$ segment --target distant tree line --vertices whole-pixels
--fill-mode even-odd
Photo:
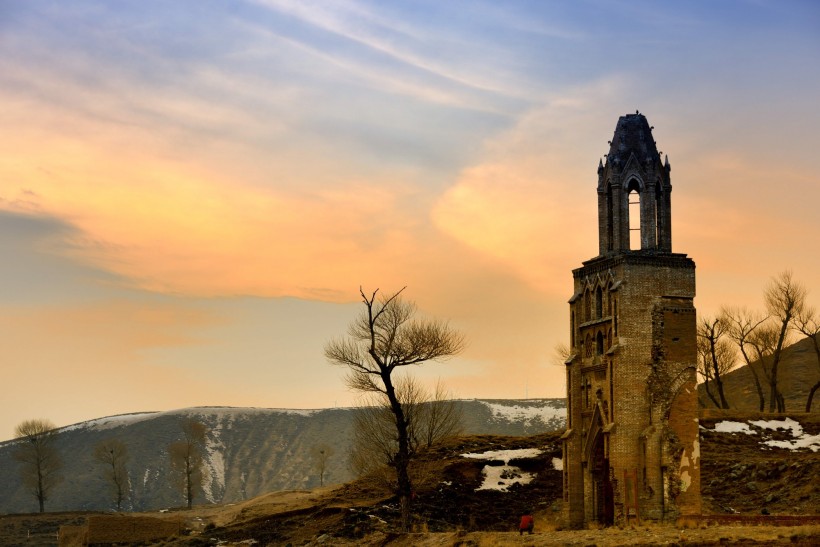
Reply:
[[[786,412],[782,386],[779,382],[781,368],[786,365],[783,360],[784,349],[790,344],[795,336],[810,338],[814,351],[817,365],[820,372],[820,317],[816,309],[807,305],[806,299],[808,292],[804,285],[794,279],[792,272],[785,271],[772,278],[764,293],[764,311],[751,310],[745,307],[723,307],[716,317],[703,316],[698,320],[697,331],[698,371],[703,380],[704,390],[709,400],[718,408],[727,409],[731,407],[725,393],[724,378],[728,372],[734,369],[740,359],[750,372],[756,393],[759,411],[765,411],[768,403],[768,412]],[[820,386],[820,375],[811,387],[805,403],[805,412],[811,412],[813,399]]]
[[[15,436],[19,441],[13,457],[19,462],[19,471],[23,484],[36,499],[41,513],[45,512],[45,505],[54,489],[62,480],[63,462],[56,445],[57,428],[51,421],[44,419],[22,421],[15,429]],[[202,486],[206,476],[204,465],[205,442],[208,431],[205,425],[189,417],[181,422],[182,440],[173,442],[167,447],[175,483],[183,494],[187,507],[191,508],[196,495],[202,492]],[[110,438],[101,441],[94,446],[93,457],[101,466],[101,475],[110,486],[113,504],[119,512],[132,489],[127,470],[129,458],[128,445],[118,438]]]

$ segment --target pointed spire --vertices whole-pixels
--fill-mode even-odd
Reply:
[[[599,158],[599,162],[598,171],[599,175],[603,170],[604,168],[603,164],[602,159]]]
[[[667,172],[671,172],[671,167],[669,162],[668,155],[665,156],[665,161],[664,166]]]
[[[637,112],[633,114],[628,114],[619,118],[612,140],[608,143],[610,147],[608,158],[616,165],[625,165],[633,153],[636,158],[648,158],[650,164],[655,162],[660,163],[660,157],[649,125],[644,115]]]

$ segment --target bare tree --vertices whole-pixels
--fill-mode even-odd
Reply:
[[[95,447],[94,452],[94,456],[96,460],[105,466],[104,476],[111,484],[115,497],[117,511],[121,511],[122,503],[130,489],[129,480],[126,467],[129,457],[128,446],[118,439],[114,438],[101,441]]]
[[[449,357],[458,353],[463,348],[463,337],[443,322],[429,319],[423,320],[415,319],[416,309],[414,304],[401,299],[401,291],[377,299],[378,289],[369,296],[360,288],[360,293],[364,307],[362,314],[350,325],[347,338],[333,340],[325,347],[325,355],[332,364],[341,365],[348,369],[346,381],[350,388],[365,393],[382,394],[393,416],[397,446],[390,458],[391,465],[396,473],[396,493],[400,500],[403,529],[409,529],[412,486],[408,471],[411,455],[411,418],[407,415],[408,407],[402,403],[393,380],[393,373],[399,368]]]
[[[318,471],[320,480],[320,487],[323,486],[328,460],[334,455],[335,451],[331,446],[324,443],[317,444],[311,450],[311,457],[313,461],[314,468]]]
[[[350,461],[351,468],[357,476],[369,476],[380,487],[395,492],[398,486],[395,459],[398,452],[398,438],[396,432],[395,418],[388,399],[384,394],[373,393],[364,396],[354,416],[353,441],[351,446]],[[403,408],[408,432],[408,473],[412,484],[416,484],[412,465],[418,450],[424,444],[424,434],[420,425],[422,421],[422,404],[425,398],[424,392],[419,383],[411,376],[404,375],[393,378],[396,395]]]
[[[419,402],[420,406],[415,428],[421,445],[428,448],[444,439],[458,435],[463,431],[463,417],[462,408],[440,380],[438,380],[430,396],[423,396]]]
[[[817,337],[820,336],[820,320],[818,320],[818,314],[814,308],[807,308],[797,315],[794,328],[811,340],[816,357],[816,362],[820,370],[820,342]],[[805,410],[807,412],[811,412],[812,402],[815,394],[820,387],[820,379],[811,387],[807,400]]]
[[[22,422],[15,429],[15,436],[20,440],[13,457],[20,463],[20,470],[23,483],[37,499],[40,513],[45,512],[45,503],[54,486],[62,480],[60,473],[62,466],[62,462],[55,445],[56,435],[55,426],[51,421],[44,419],[35,419]]]
[[[722,376],[734,367],[734,351],[725,336],[728,329],[727,323],[720,317],[715,318],[703,317],[699,322],[697,327],[698,345],[698,351],[701,356],[702,366],[701,372],[705,379],[707,393],[720,409],[728,409],[729,405],[724,393]],[[709,380],[713,380],[717,390],[718,402],[709,390],[708,385]]]
[[[353,435],[349,459],[350,467],[355,474],[360,477],[368,475],[381,487],[395,493],[397,486],[395,469],[393,462],[397,449],[396,428],[393,415],[386,397],[379,397],[375,395],[371,395],[364,398],[354,414]]]
[[[752,343],[755,332],[768,318],[750,311],[745,308],[723,308],[721,315],[728,326],[727,334],[737,345],[749,371],[751,372],[759,402],[758,409],[762,413],[765,409],[765,398],[761,378],[764,374],[764,363],[760,357],[760,352],[756,351]],[[757,360],[753,357],[757,354]]]
[[[172,467],[184,491],[188,508],[191,508],[195,494],[201,490],[203,481],[205,477],[203,453],[205,445],[207,430],[206,426],[192,418],[187,418],[181,424],[183,435],[183,440],[169,444],[169,453]]]
[[[785,403],[778,387],[778,370],[784,345],[787,341],[795,319],[803,312],[805,305],[806,290],[804,286],[793,279],[792,271],[786,270],[773,278],[765,293],[765,303],[768,314],[777,320],[779,331],[772,358],[769,382],[770,392],[769,411],[785,412]]]

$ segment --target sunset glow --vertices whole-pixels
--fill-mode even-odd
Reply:
[[[0,9],[0,336],[8,396],[0,404],[0,439],[10,438],[15,423],[40,416],[61,425],[112,414],[205,405],[316,408],[354,404],[355,398],[321,354],[325,340],[343,333],[356,312],[358,289],[405,290],[424,313],[447,319],[466,334],[467,348],[459,358],[418,369],[425,382],[441,378],[458,398],[564,397],[564,371],[554,364],[553,347],[568,340],[567,318],[573,268],[597,254],[597,168],[619,116],[641,109],[672,166],[673,251],[686,253],[697,262],[698,312],[714,314],[723,303],[760,308],[767,279],[788,267],[811,290],[809,301],[820,306],[820,259],[813,246],[820,231],[820,177],[814,164],[820,149],[820,6],[811,1],[643,2],[408,2],[248,0],[235,2],[51,1],[5,2]]]

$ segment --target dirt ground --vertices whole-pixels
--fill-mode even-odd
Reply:
[[[672,524],[647,523],[568,532],[560,529],[561,472],[554,469],[553,459],[561,454],[557,433],[528,437],[476,436],[458,438],[427,453],[416,468],[413,534],[397,534],[399,510],[396,501],[378,480],[359,480],[348,484],[307,491],[275,492],[240,503],[141,514],[177,522],[184,533],[153,544],[166,546],[261,545],[311,545],[424,547],[445,546],[567,545],[600,546],[631,545],[820,545],[820,522],[795,526],[698,525],[684,530]],[[773,515],[817,515],[820,508],[820,452],[760,450],[761,434],[728,436],[702,431],[704,512],[713,515],[760,515],[763,507]],[[83,526],[89,519],[90,513],[49,513],[42,515],[0,515],[0,546],[57,546],[60,526]],[[487,461],[461,457],[465,453],[520,449],[540,448],[540,456],[508,462],[535,477],[529,485],[513,485],[507,492],[478,490]],[[535,534],[520,536],[514,529],[523,510],[533,511],[536,521]],[[806,426],[812,435],[820,428],[816,420]],[[707,430],[714,422],[702,420]]]
[[[587,547],[596,546],[600,547],[638,545],[788,545],[815,546],[820,545],[820,526],[802,527],[739,527],[721,526],[682,530],[669,526],[651,526],[622,529],[612,528],[599,530],[535,532],[531,535],[520,535],[514,532],[486,532],[409,534],[402,536],[391,536],[384,534],[374,534],[357,542],[339,543],[335,539],[326,543],[317,540],[309,545],[346,545],[408,547],[483,547],[580,545]]]

